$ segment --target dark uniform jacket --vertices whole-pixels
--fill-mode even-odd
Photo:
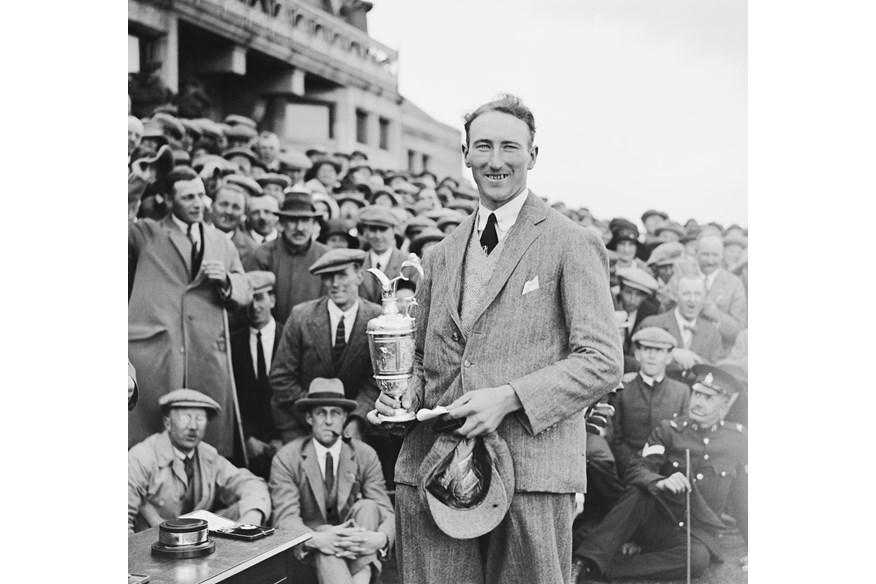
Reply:
[[[683,526],[685,519],[685,494],[676,495],[656,490],[655,486],[658,481],[677,472],[685,473],[685,449],[690,449],[691,469],[691,534],[709,548],[713,555],[719,557],[716,534],[726,528],[720,517],[730,502],[733,515],[742,534],[747,539],[747,432],[741,424],[723,422],[704,428],[685,417],[661,422],[654,430],[640,454],[633,459],[625,474],[626,483],[650,492],[667,512],[671,521]]]

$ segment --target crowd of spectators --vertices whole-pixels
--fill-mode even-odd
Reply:
[[[147,119],[129,116],[129,353],[136,404],[129,414],[129,449],[165,431],[174,439],[166,395],[183,388],[200,393],[182,404],[207,409],[211,419],[202,439],[234,466],[253,473],[237,483],[270,482],[272,493],[289,490],[272,475],[272,458],[285,447],[309,438],[312,416],[298,407],[316,380],[340,380],[344,400],[344,443],[367,444],[376,452],[387,491],[392,494],[393,467],[401,439],[371,427],[365,416],[377,395],[363,326],[380,311],[380,283],[366,270],[374,266],[393,279],[410,253],[423,256],[478,208],[478,193],[464,181],[431,173],[376,168],[363,151],[332,152],[318,146],[303,152],[281,147],[279,137],[243,115],[229,115],[222,121],[180,118],[172,105],[158,107]],[[657,209],[646,210],[638,223],[628,218],[597,219],[589,210],[554,201],[551,207],[586,229],[595,231],[606,244],[619,334],[624,338],[625,391],[612,395],[589,413],[588,465],[593,487],[581,519],[601,520],[623,490],[627,463],[663,419],[685,416],[697,365],[717,365],[745,387],[725,419],[747,424],[747,228],[677,220]],[[139,462],[129,476],[129,528],[149,527],[168,515],[151,507],[144,467]],[[636,387],[656,383],[665,385],[666,400],[634,400]],[[271,522],[270,505],[256,495],[262,523]],[[415,278],[400,285],[399,296],[409,299],[417,287]],[[727,524],[742,510],[729,508]]]

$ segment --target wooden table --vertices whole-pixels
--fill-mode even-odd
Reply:
[[[159,533],[158,526],[128,536],[128,571],[132,574],[150,575],[149,584],[211,584],[221,582],[228,584],[277,584],[286,582],[290,570],[288,564],[292,559],[292,548],[308,539],[310,535],[295,537],[278,529],[273,535],[251,542],[212,536],[208,536],[216,543],[216,550],[211,554],[197,558],[177,559],[151,555],[151,545],[158,540]]]

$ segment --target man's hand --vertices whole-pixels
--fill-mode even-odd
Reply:
[[[642,548],[634,542],[627,542],[622,544],[620,548],[620,554],[625,556],[637,554],[641,552]]]
[[[254,437],[251,436],[247,438],[246,444],[248,456],[255,458],[261,457],[272,450],[273,446]]]
[[[454,432],[470,439],[496,430],[506,415],[522,408],[522,404],[512,386],[506,384],[498,387],[480,389],[465,393],[447,406],[448,418],[466,418],[465,424]]]
[[[704,359],[689,349],[679,347],[672,350],[672,359],[678,363],[685,370],[691,369],[694,365],[705,362]]]
[[[587,432],[600,436],[605,437],[607,433],[608,420],[614,415],[615,409],[613,406],[607,403],[602,402],[595,404],[588,410],[585,425]]]
[[[348,536],[365,530],[361,528],[353,526],[353,520],[351,519],[343,523],[336,526],[324,526],[326,527],[313,532],[313,537],[304,543],[306,549],[316,550],[327,555],[340,555],[339,552],[345,551],[339,544],[344,538]]]
[[[226,269],[222,260],[204,260],[201,266],[202,271],[203,271],[208,279],[219,285],[223,285],[228,278]]]
[[[348,557],[352,559],[375,553],[384,547],[388,542],[387,536],[383,532],[367,531],[362,528],[356,528],[363,530],[353,533],[345,533],[337,545],[342,551],[337,554],[340,557]]]
[[[680,472],[677,472],[668,477],[658,481],[655,486],[658,490],[667,491],[676,494],[681,494],[691,489],[690,484],[684,474]]]

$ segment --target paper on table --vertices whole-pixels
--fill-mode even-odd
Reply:
[[[202,519],[208,521],[208,529],[211,531],[227,528],[232,528],[238,525],[238,523],[205,510],[198,510],[187,514],[179,516],[182,518],[189,518]]]

